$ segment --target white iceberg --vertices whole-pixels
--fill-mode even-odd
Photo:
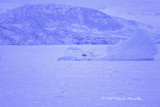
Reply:
[[[64,56],[57,59],[59,61],[84,61],[82,60],[87,61],[88,60],[89,62],[92,58],[93,57],[94,57],[93,53],[88,51],[85,51],[80,48],[74,47],[69,47],[65,50],[64,55]]]
[[[154,60],[154,56],[158,53],[158,50],[156,46],[148,35],[144,30],[137,30],[130,39],[123,41],[121,41],[118,45],[110,46],[106,46],[107,48],[106,53],[105,55],[99,56],[93,55],[93,52],[85,51],[79,48],[75,47],[69,47],[66,49],[65,54],[63,57],[57,59],[60,61],[60,60],[71,61],[80,61],[84,60],[101,61],[125,61],[131,60],[129,61],[140,60]]]
[[[120,42],[118,45],[114,46],[110,46],[107,48],[107,52],[105,56],[98,59],[101,60],[153,60],[155,55],[158,53],[158,50],[156,46],[148,35],[144,30],[137,30],[133,36],[129,39],[125,41]]]

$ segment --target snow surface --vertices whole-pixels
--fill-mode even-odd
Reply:
[[[0,64],[0,107],[158,107],[160,100],[160,84],[160,65],[160,57],[156,56],[157,60],[153,61],[83,61],[79,62],[71,61],[56,61],[57,58],[63,55],[63,53],[67,46],[0,46],[0,53],[1,57]],[[87,46],[78,46],[78,48],[84,48],[90,51],[93,51],[97,55],[104,55],[106,46]],[[104,99],[108,97],[116,97],[124,98],[132,97],[127,100],[110,100]],[[158,44],[158,48],[160,51],[160,47]]]

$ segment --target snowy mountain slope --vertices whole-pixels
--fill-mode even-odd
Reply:
[[[128,0],[119,0],[121,1],[113,0],[106,0],[108,1],[105,1],[109,3],[104,3],[104,6],[99,9],[100,10],[104,12],[105,13],[109,14],[113,16],[121,17],[127,19],[133,20],[147,24],[149,24],[156,27],[160,26],[160,19],[159,21],[160,17],[159,15],[160,11],[160,1],[158,0],[132,0],[134,1]]]
[[[74,44],[114,44],[119,42],[119,40],[123,39],[127,39],[136,29],[141,28],[142,28],[141,24],[138,24],[130,23],[130,21],[126,20],[127,24],[123,23],[115,18],[108,15],[97,10],[87,8],[70,6],[66,5],[58,5],[51,4],[47,5],[29,5],[21,7],[8,11],[0,16],[0,44],[3,45],[37,45],[44,44],[42,45],[57,44],[69,44],[67,45]]]
[[[116,17],[111,17],[118,21],[118,23],[119,23],[124,26],[125,26],[123,30],[119,31],[120,36],[121,35],[125,35],[123,34],[130,36],[134,35],[133,34],[133,30],[135,33],[135,29],[136,31],[140,29],[141,29],[145,30],[155,43],[159,43],[157,42],[160,41],[160,36],[159,29],[156,27],[154,27],[150,25],[145,24],[131,20],[127,20],[122,18]],[[130,34],[132,35],[129,35]]]

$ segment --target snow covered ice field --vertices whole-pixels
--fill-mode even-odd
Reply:
[[[63,56],[64,51],[67,46],[60,46],[53,46],[0,46],[0,107],[159,107],[160,97],[160,56],[159,54],[156,56],[154,61],[57,61],[57,58]],[[105,46],[101,45],[97,46],[91,45],[85,46],[78,46],[80,47],[84,47],[88,50],[92,51],[97,55],[103,55],[105,52]],[[157,45],[159,50],[160,52],[160,45]]]

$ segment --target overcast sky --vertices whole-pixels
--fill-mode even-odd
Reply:
[[[31,4],[35,3],[33,4],[37,3],[35,4],[51,3],[63,4],[67,4],[81,6],[85,7],[98,8],[108,7],[113,6],[111,7],[116,6],[124,6],[135,5],[133,4],[138,5],[136,4],[140,5],[145,4],[147,3],[149,7],[149,3],[152,7],[153,4],[157,4],[159,2],[160,4],[160,0],[0,0],[0,4],[3,5],[7,5],[5,6],[10,5],[10,7],[12,3],[12,5],[23,4]]]
[[[65,4],[74,5],[86,7],[95,8],[103,7],[103,4],[106,3],[106,0],[0,0],[0,4],[2,8],[2,6],[4,7],[5,5],[7,9],[7,6],[12,6],[9,4],[13,4],[11,5],[13,6],[21,4],[45,4],[43,3],[47,4],[52,3],[61,4]]]

